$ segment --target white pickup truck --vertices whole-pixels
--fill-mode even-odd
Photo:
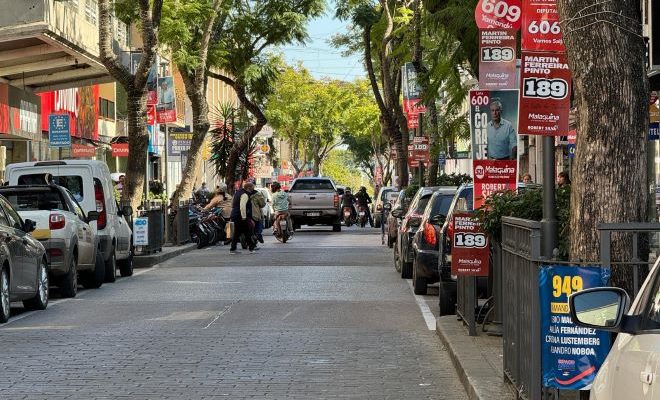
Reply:
[[[289,209],[294,228],[298,228],[302,225],[331,225],[334,232],[341,232],[340,207],[340,198],[337,192],[334,182],[328,178],[315,177],[313,178],[299,178],[293,181],[289,194],[290,205]]]

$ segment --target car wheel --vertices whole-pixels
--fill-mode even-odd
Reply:
[[[449,282],[442,282],[442,280],[439,284],[439,312],[440,316],[447,315],[452,315],[456,313],[455,306],[456,300],[455,296],[455,292],[453,289],[453,284]]]
[[[402,279],[411,279],[412,277],[412,263],[410,262],[405,262],[402,256],[400,254],[401,275]]]
[[[48,304],[49,298],[49,285],[48,270],[47,266],[46,261],[42,259],[39,264],[38,270],[37,293],[33,298],[23,301],[24,307],[30,310],[42,310],[46,309]]]
[[[114,245],[110,251],[110,255],[109,259],[105,263],[105,282],[115,282],[116,280],[117,265],[115,252]]]
[[[84,287],[90,289],[95,289],[101,287],[104,282],[105,278],[105,264],[103,260],[102,255],[100,248],[99,247],[96,251],[94,267],[93,271],[86,272],[81,275],[81,282]]]
[[[393,254],[394,262],[394,266],[396,271],[400,273],[401,271],[400,260],[397,246],[394,246]]]
[[[414,293],[417,295],[427,295],[427,279],[424,277],[420,277],[418,273],[418,263],[415,257],[412,268],[413,272],[413,280],[412,278]]]
[[[10,307],[10,295],[9,274],[7,268],[3,268],[0,274],[0,323],[4,323],[8,321],[11,312]]]
[[[333,224],[333,232],[341,232],[341,223],[342,222]]]
[[[118,261],[121,277],[128,277],[133,275],[134,267],[133,255],[134,253],[134,248],[131,244],[129,252],[129,255],[127,259]],[[132,244],[132,237],[131,242]]]
[[[77,258],[75,254],[72,254],[69,269],[67,273],[62,279],[59,286],[60,288],[60,294],[64,297],[71,298],[76,296],[77,292],[78,279],[77,278],[78,274],[77,271]]]
[[[390,236],[389,237],[389,233],[388,235],[387,244],[389,248],[393,248],[394,246],[394,242]]]

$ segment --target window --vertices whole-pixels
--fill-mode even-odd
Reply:
[[[22,221],[20,217],[12,207],[10,203],[3,197],[0,197],[0,204],[4,210],[6,214],[8,221],[8,225],[16,229],[23,230]]]
[[[6,193],[5,196],[16,210],[23,211],[52,210],[68,210],[60,194],[55,190],[47,190],[45,191],[14,191]]]
[[[70,191],[78,202],[83,201],[83,180],[81,176],[77,176],[53,176],[52,179],[53,183],[66,188]],[[40,174],[29,174],[23,175],[18,178],[18,185],[34,185],[36,184],[41,185],[45,184],[44,173]]]
[[[97,0],[85,0],[85,17],[87,21],[95,25],[97,24],[98,10],[98,5]]]
[[[99,98],[99,113],[101,117],[109,119],[115,119],[115,103],[109,100],[103,98]]]
[[[71,197],[69,199],[72,205],[73,210],[72,211],[83,221],[87,222],[86,214],[85,213],[82,208],[71,193],[67,190],[67,194]]]
[[[452,195],[439,194],[434,200],[431,211],[431,216],[440,215],[447,216],[454,196]]]
[[[308,179],[301,181],[297,181],[294,185],[291,190],[294,191],[296,190],[301,191],[312,191],[316,190],[335,191],[331,181],[327,180],[313,179]]]

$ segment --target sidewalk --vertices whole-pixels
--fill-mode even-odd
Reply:
[[[161,252],[145,255],[134,255],[134,268],[147,268],[160,263],[197,248],[195,243],[190,243],[179,246],[176,246],[169,244],[164,245]]]
[[[448,352],[470,399],[475,400],[516,400],[515,391],[512,386],[504,381],[503,363],[502,338],[488,335],[478,329],[478,336],[470,337],[462,322],[457,320],[457,316],[445,316],[436,318],[436,331]]]

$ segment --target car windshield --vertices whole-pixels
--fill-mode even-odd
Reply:
[[[294,191],[298,190],[299,191],[324,190],[327,191],[335,191],[334,186],[333,188],[332,182],[326,179],[323,180],[319,179],[305,179],[307,180],[296,181],[291,190]]]
[[[431,193],[430,193],[420,198],[415,209],[415,213],[421,214],[426,208],[431,197]]]
[[[380,198],[383,202],[389,199],[389,198],[388,194],[394,191],[392,190],[394,189],[386,189],[381,193],[381,197]]]
[[[55,210],[68,210],[61,195],[55,190],[49,190],[47,191],[8,191],[3,193],[12,205],[17,211]]]
[[[434,200],[431,206],[430,212],[430,216],[440,215],[447,216],[454,196],[453,194],[439,194],[433,198]]]
[[[62,176],[52,176],[52,182],[60,186],[67,188],[78,202],[83,201],[83,181],[81,176],[73,175],[68,176],[64,175]],[[31,174],[21,175],[18,179],[17,185],[36,185],[34,184],[43,185],[45,182],[43,173],[39,174]]]

